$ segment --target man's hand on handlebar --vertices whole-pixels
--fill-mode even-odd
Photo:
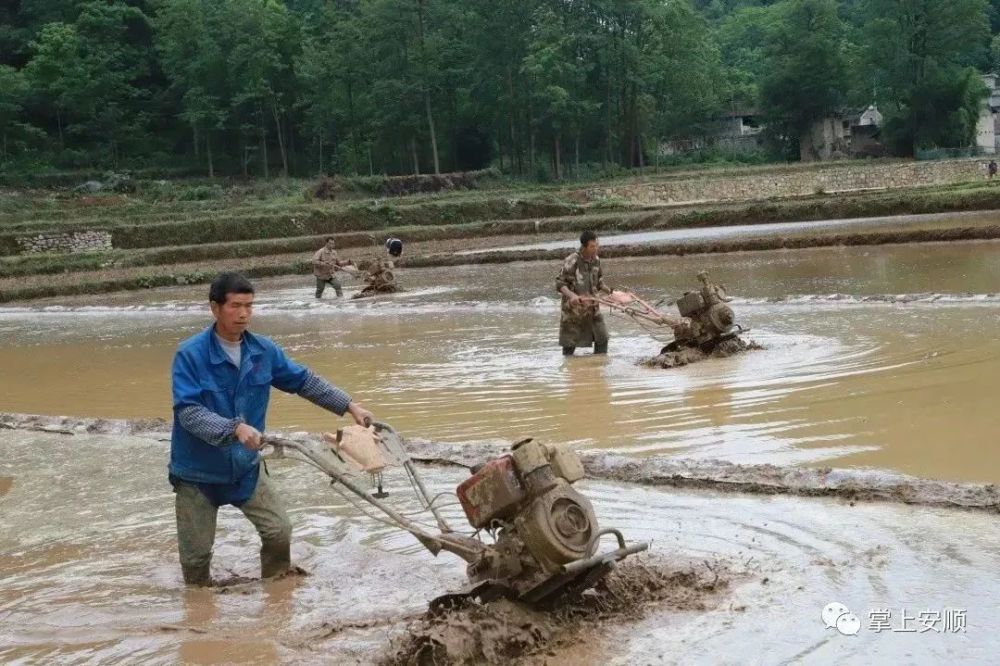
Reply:
[[[565,286],[560,287],[560,293],[566,297],[570,305],[575,306],[579,305],[581,302],[580,296]]]
[[[356,423],[365,427],[369,426],[374,419],[374,414],[359,404],[352,401],[347,408],[347,412],[352,416]]]
[[[264,445],[261,433],[255,428],[245,423],[241,423],[236,426],[233,434],[236,438],[243,446],[252,451],[259,451]]]

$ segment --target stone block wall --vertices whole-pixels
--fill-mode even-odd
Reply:
[[[26,254],[46,252],[77,253],[107,250],[112,249],[112,236],[110,232],[98,230],[63,233],[45,233],[28,235],[16,238],[21,253]]]
[[[889,189],[958,183],[986,178],[985,161],[981,159],[964,159],[960,160],[878,163],[853,163],[816,169],[794,167],[784,171],[763,170],[759,173],[719,174],[707,173],[701,176],[678,179],[665,179],[587,189],[587,196],[591,201],[607,197],[623,198],[639,204],[658,205],[692,202],[745,201],[810,195],[822,192],[831,193],[873,189]]]

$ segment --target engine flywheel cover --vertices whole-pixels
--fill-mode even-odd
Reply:
[[[593,546],[593,538],[598,530],[597,520],[590,501],[561,479],[557,487],[535,500],[527,510],[515,521],[520,535],[529,551],[545,569],[550,569],[589,556]]]
[[[709,309],[708,314],[709,319],[714,328],[719,332],[724,331],[734,324],[735,318],[733,310],[727,305],[719,303],[713,306]]]

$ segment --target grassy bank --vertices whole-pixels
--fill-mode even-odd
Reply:
[[[114,238],[128,249],[76,254],[40,254],[0,258],[0,278],[97,270],[109,267],[166,266],[180,262],[264,257],[280,254],[311,252],[320,246],[324,235],[333,233],[342,249],[371,247],[392,234],[413,242],[549,233],[575,234],[586,228],[605,233],[816,220],[1000,209],[1000,188],[978,185],[896,192],[867,193],[848,196],[816,196],[801,200],[634,211],[589,211],[578,205],[547,202],[467,202],[450,205],[440,203],[418,204],[397,215],[382,212],[347,222],[318,213],[313,216],[289,216],[224,217],[122,227]],[[553,212],[573,214],[509,219],[504,216]],[[366,226],[362,231],[336,231],[344,226]],[[416,223],[393,225],[388,222],[394,218]],[[465,223],[481,214],[491,219]],[[458,223],[448,224],[447,219],[458,219]]]
[[[502,198],[490,198],[476,201],[434,202],[404,205],[352,206],[340,209],[320,206],[306,206],[263,213],[221,212],[193,216],[185,219],[164,221],[121,222],[103,218],[75,224],[70,222],[53,225],[15,227],[16,230],[0,232],[0,255],[14,255],[20,252],[19,237],[55,233],[61,234],[97,230],[110,232],[114,248],[130,249],[283,238],[360,231],[381,231],[389,228],[465,224],[482,221],[533,218],[582,214],[585,208],[581,205],[546,199],[525,200]]]
[[[260,240],[217,243],[72,254],[29,254],[0,258],[0,278],[76,272],[112,267],[118,268],[174,264],[183,261],[264,257],[279,254],[312,252],[321,247],[327,234]],[[556,232],[575,233],[589,228],[604,232],[651,228],[662,228],[670,222],[659,212],[615,213],[597,213],[558,217],[512,220],[493,220],[468,224],[387,227],[375,232],[364,231],[335,233],[338,249],[346,249],[380,247],[384,235],[405,238],[407,243],[471,238],[486,238]]]
[[[582,190],[565,185],[517,190],[434,192],[383,199],[311,202],[303,195],[307,181],[279,181],[238,184],[226,189],[207,181],[143,184],[134,195],[69,196],[20,190],[0,200],[0,256],[0,301],[202,282],[224,267],[242,270],[256,277],[307,272],[309,253],[321,245],[323,236],[334,234],[345,254],[375,248],[389,234],[407,241],[407,266],[558,258],[562,251],[547,254],[516,252],[457,257],[453,250],[489,247],[489,239],[502,246],[516,236],[523,242],[573,235],[588,227],[604,234],[685,228],[988,210],[1000,210],[1000,186],[982,181],[952,185],[739,202],[695,204],[643,209],[620,199],[588,201]],[[845,244],[993,238],[991,227],[946,222],[950,229],[892,231],[892,221],[860,234],[792,239],[754,239],[697,246],[691,243],[605,248],[605,256],[728,251]],[[116,250],[79,253],[16,254],[22,249],[17,239],[30,234],[62,233],[95,230],[107,231]],[[842,165],[777,165],[715,170],[713,175],[832,169]],[[632,180],[696,176],[703,172],[687,169],[664,174],[645,174]],[[419,249],[419,243],[439,243],[436,249]]]

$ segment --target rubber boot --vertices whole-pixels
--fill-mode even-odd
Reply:
[[[575,347],[569,346],[563,346],[562,348],[562,352],[564,356],[570,356],[574,355],[575,349]]]
[[[206,587],[213,585],[210,573],[210,564],[205,564],[200,566],[182,565],[183,576],[185,584]]]
[[[608,343],[606,342],[604,343],[595,343],[594,348],[594,354],[607,354],[608,348]]]
[[[270,542],[263,545],[260,550],[261,572],[261,578],[270,578],[285,573],[291,568],[290,549],[290,544],[287,542]]]

